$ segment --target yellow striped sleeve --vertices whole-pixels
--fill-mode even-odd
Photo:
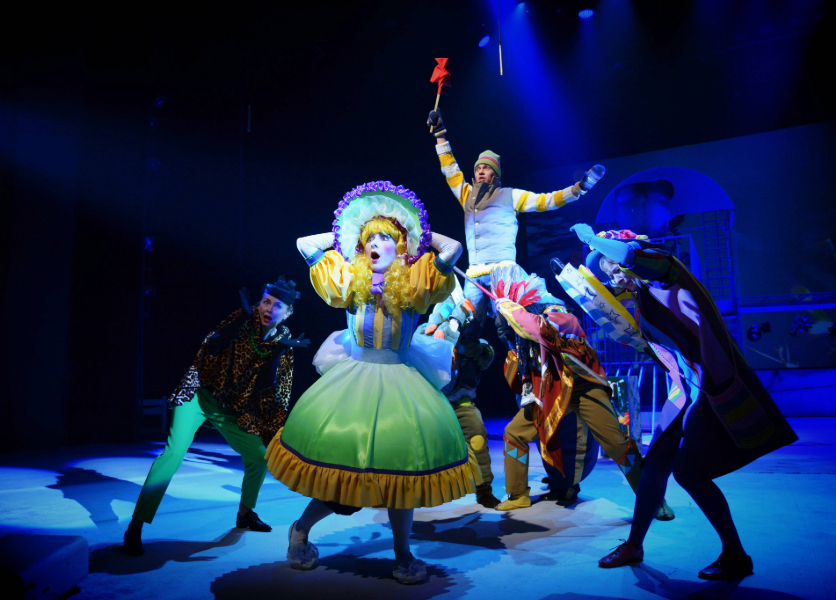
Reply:
[[[511,190],[516,212],[543,212],[560,208],[569,202],[576,200],[580,197],[572,194],[572,187],[567,188],[546,194],[536,194],[528,191],[516,189]]]
[[[436,146],[442,172],[447,181],[448,185],[461,206],[463,206],[467,197],[469,185],[465,183],[465,178],[456,161],[449,147],[449,143]]]
[[[464,177],[461,171],[457,171],[453,176],[446,178],[448,185],[456,196],[458,193],[458,199],[460,204],[464,205],[464,198],[466,198],[466,194],[463,194],[464,181]]]
[[[531,193],[527,191],[523,191],[518,201],[516,202],[515,209],[516,212],[525,212],[525,205]]]

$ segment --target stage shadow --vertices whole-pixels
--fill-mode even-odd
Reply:
[[[58,470],[59,475],[56,482],[47,488],[60,490],[65,498],[74,501],[82,506],[90,515],[91,520],[98,526],[100,522],[117,521],[118,517],[113,510],[111,504],[113,500],[121,500],[126,502],[135,503],[141,489],[141,485],[104,475],[94,470],[75,467],[70,467]]]
[[[440,542],[494,550],[507,549],[502,540],[503,536],[519,534],[544,533],[548,534],[550,530],[546,527],[529,522],[518,520],[508,513],[499,513],[488,516],[484,513],[479,512],[465,517],[458,517],[428,521],[415,521],[413,525],[412,539],[417,541]]]
[[[163,541],[144,543],[145,554],[138,557],[125,555],[121,550],[121,545],[107,545],[91,550],[89,562],[89,573],[105,573],[113,575],[126,575],[142,573],[160,569],[169,562],[204,562],[213,560],[218,557],[210,556],[194,556],[203,552],[217,548],[233,546],[239,542],[246,531],[239,529],[233,529],[214,541],[205,542]]]
[[[69,467],[57,470],[59,474],[55,483],[46,487],[61,491],[65,499],[71,500],[82,506],[90,515],[91,520],[99,527],[104,527],[105,523],[118,521],[119,517],[113,510],[112,505],[113,500],[120,500],[131,504],[135,504],[142,488],[139,484],[108,476],[95,470],[76,467]],[[190,507],[192,502],[167,495],[165,499],[167,511],[176,511],[183,507]]]
[[[414,554],[428,562],[455,559],[465,559],[470,568],[480,568],[499,561],[506,553],[507,546],[502,536],[535,533],[546,537],[550,533],[547,527],[518,520],[498,514],[476,512],[450,518],[427,521],[414,520],[410,543]],[[319,537],[315,540],[320,549],[333,548],[339,553],[351,556],[367,556],[383,553],[388,554],[392,552],[393,544],[391,532],[381,533],[379,527],[390,528],[386,511],[379,511],[372,523],[352,529],[351,544],[345,545],[344,533]]]
[[[243,470],[243,460],[241,456],[230,449],[230,453],[216,452],[200,448],[193,445],[189,447],[188,452],[186,456],[186,460],[197,458],[201,459],[232,469]]]
[[[730,582],[716,581],[694,581],[670,578],[662,572],[651,567],[645,563],[629,567],[636,578],[635,586],[644,591],[660,597],[672,600],[689,599],[713,599],[724,600],[731,597],[764,600],[802,600],[801,597],[783,592],[758,588],[751,588],[746,586],[739,588],[740,584],[747,582],[746,578]],[[573,598],[584,599],[593,597],[573,594],[561,594],[559,598]]]
[[[395,560],[389,559],[359,557],[348,552],[324,557],[317,568],[312,571],[304,572],[291,569],[287,562],[268,563],[230,572],[214,580],[209,587],[217,600],[237,600],[241,598],[256,600],[260,598],[299,597],[307,599],[332,598],[397,598],[401,600],[426,600],[443,594],[445,598],[453,599],[461,597],[474,586],[460,571],[428,564],[429,579],[425,583],[407,586],[397,583],[392,576]]]

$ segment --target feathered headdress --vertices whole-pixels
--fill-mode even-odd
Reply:
[[[529,306],[533,304],[547,304],[565,306],[564,302],[550,294],[546,288],[545,280],[534,274],[528,274],[518,265],[514,263],[502,263],[491,270],[491,287],[497,299],[506,298],[523,307]]]

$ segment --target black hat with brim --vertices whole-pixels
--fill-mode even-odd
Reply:
[[[296,299],[300,298],[300,293],[295,289],[296,283],[292,280],[285,280],[284,276],[280,276],[276,282],[265,284],[264,292],[275,298],[280,300],[287,305],[292,305]]]

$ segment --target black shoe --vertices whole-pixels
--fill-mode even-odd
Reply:
[[[264,532],[268,532],[272,531],[272,527],[262,521],[254,511],[250,510],[245,516],[238,515],[236,521],[236,528],[250,529],[251,531]]]
[[[745,554],[732,556],[721,553],[720,557],[713,563],[699,572],[698,577],[705,580],[711,580],[734,581],[753,574],[753,565],[751,557]]]
[[[124,541],[120,551],[130,556],[140,556],[144,554],[144,549],[141,538],[141,529],[133,530],[129,528],[124,535]]]
[[[540,497],[538,501],[553,501],[560,506],[567,507],[575,504],[578,500],[578,495],[580,491],[580,486],[576,484],[576,485],[565,490],[556,491],[552,490]]]

